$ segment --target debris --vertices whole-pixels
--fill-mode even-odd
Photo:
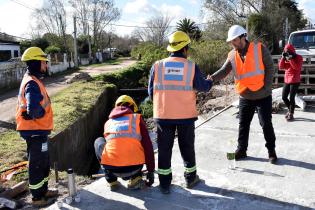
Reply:
[[[74,76],[74,77],[67,80],[66,81],[67,85],[68,84],[79,81],[83,80],[86,81],[91,81],[92,79],[92,78],[88,73],[84,72],[81,73],[77,74]]]
[[[0,197],[9,198],[13,198],[20,194],[28,189],[28,183],[25,181],[23,181],[6,190],[0,194]]]
[[[18,163],[7,169],[0,171],[0,181],[3,182],[4,182],[11,179],[13,176],[13,175],[21,173],[26,171],[27,169],[27,167],[28,161],[24,161],[19,163]]]
[[[17,205],[17,204],[16,202],[9,199],[0,197],[0,207],[1,209],[4,208],[16,209]]]

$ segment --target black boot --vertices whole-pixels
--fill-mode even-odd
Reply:
[[[247,155],[246,151],[242,151],[237,149],[235,152],[235,160],[238,160],[243,159],[247,157]]]
[[[273,148],[273,150],[269,150],[268,152],[269,156],[269,161],[271,164],[275,164],[276,163],[278,158],[277,157],[276,152]]]

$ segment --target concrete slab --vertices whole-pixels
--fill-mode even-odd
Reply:
[[[249,157],[242,161],[237,161],[235,170],[228,169],[228,163],[226,156],[229,146],[229,140],[236,140],[238,131],[238,120],[235,114],[238,110],[232,107],[196,129],[196,138],[195,142],[198,173],[203,181],[192,190],[184,188],[183,165],[177,144],[174,145],[172,165],[173,175],[173,184],[170,195],[164,195],[159,192],[157,175],[154,186],[140,191],[131,191],[123,187],[117,192],[110,192],[103,177],[81,190],[81,202],[70,205],[64,205],[63,209],[185,209],[240,209],[244,210],[305,209],[315,209],[315,109],[308,112],[295,111],[296,122],[286,122],[283,114],[273,114],[273,122],[277,138],[276,144],[279,160],[277,165],[273,165],[268,162],[263,134],[256,115],[254,117],[251,128],[248,152]],[[59,209],[55,204],[47,209]],[[127,182],[122,182],[125,186]]]

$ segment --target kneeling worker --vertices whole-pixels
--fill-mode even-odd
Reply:
[[[101,166],[105,173],[105,177],[110,186],[110,190],[115,190],[119,187],[119,183],[116,178],[120,177],[125,180],[129,179],[128,188],[131,189],[139,189],[143,187],[142,172],[143,165],[145,162],[148,172],[146,185],[151,186],[154,182],[154,170],[155,166],[153,148],[146,126],[140,114],[137,114],[138,108],[131,96],[123,95],[116,100],[115,107],[110,113],[109,118],[104,127],[104,138],[102,137],[97,138],[94,144],[96,155],[101,164]]]

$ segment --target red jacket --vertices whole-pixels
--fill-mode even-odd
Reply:
[[[299,83],[301,78],[301,72],[303,61],[303,60],[302,56],[295,53],[295,49],[294,48],[291,44],[287,44],[285,47],[284,51],[287,51],[292,53],[296,55],[291,59],[287,61],[287,60],[282,57],[279,63],[279,70],[285,71],[285,77],[284,82],[287,84],[295,83]]]
[[[141,116],[140,121],[140,129],[142,138],[141,143],[142,146],[144,150],[145,158],[146,165],[149,172],[153,172],[155,168],[155,162],[153,148],[148,131],[146,125],[144,121]],[[116,118],[126,114],[133,114],[133,112],[128,107],[122,106],[117,106],[119,107],[115,107],[111,112],[109,116],[109,118]]]

